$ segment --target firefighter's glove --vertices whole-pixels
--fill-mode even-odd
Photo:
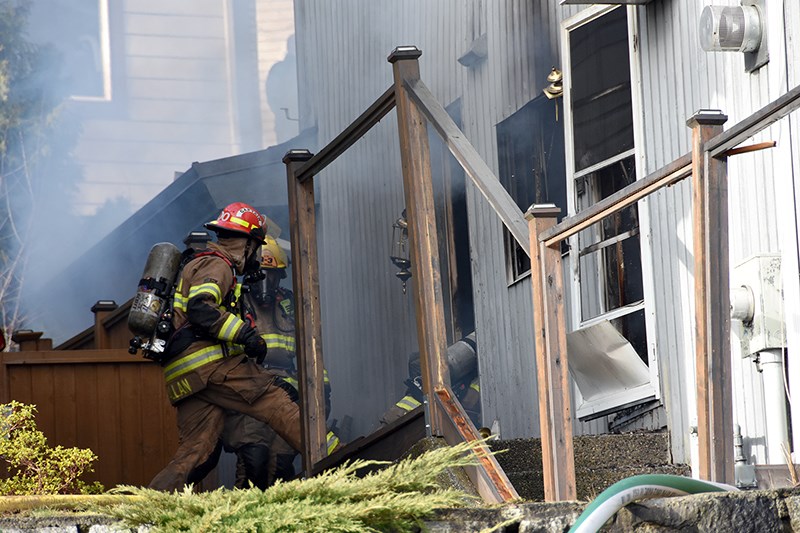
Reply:
[[[244,347],[244,351],[247,356],[255,359],[258,364],[261,364],[266,356],[267,352],[267,347],[266,342],[258,333],[256,329],[252,328],[248,328],[242,336],[242,343]]]

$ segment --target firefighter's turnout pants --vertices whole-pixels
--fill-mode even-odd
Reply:
[[[215,448],[222,432],[226,410],[238,411],[268,424],[296,450],[301,449],[299,408],[287,391],[275,382],[275,375],[245,356],[232,356],[220,361],[212,371],[204,388],[177,402],[178,448],[172,460],[151,482],[148,487],[159,490],[175,490],[183,487],[191,471],[209,457]]]

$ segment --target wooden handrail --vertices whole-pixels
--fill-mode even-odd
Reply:
[[[800,106],[800,85],[785,94],[706,142],[705,150],[709,152],[711,157],[716,158],[723,157],[725,152],[770,126],[773,123],[779,120]]]
[[[452,154],[498,215],[505,226],[524,250],[528,253],[529,238],[528,227],[521,210],[485,162],[435,97],[421,80],[406,81],[404,83],[412,100],[438,132]]]
[[[302,182],[318,174],[355,143],[395,107],[395,87],[391,86],[363,113],[335,138],[302,166],[297,173],[297,179]]]
[[[691,153],[687,153],[665,166],[642,179],[634,182],[578,213],[562,220],[561,222],[542,232],[539,237],[547,246],[552,246],[606,217],[615,213],[662,188],[673,184],[691,175]]]
[[[478,465],[463,468],[482,498],[489,503],[502,503],[519,499],[519,495],[486,445],[476,443],[473,450],[478,460]],[[444,419],[446,423],[443,428],[443,437],[450,446],[463,442],[473,442],[482,440],[480,435],[449,386],[436,388],[434,397],[441,410],[447,415]]]

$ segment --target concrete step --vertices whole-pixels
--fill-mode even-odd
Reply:
[[[637,474],[656,473],[679,475],[690,475],[689,466],[672,464],[669,446],[669,435],[663,432],[638,432],[634,433],[591,436],[579,436],[574,438],[574,449],[577,497],[582,500],[589,500],[617,481]],[[543,501],[543,495],[541,443],[539,439],[511,439],[491,443],[492,450],[499,452],[496,458],[521,497],[530,501]]]

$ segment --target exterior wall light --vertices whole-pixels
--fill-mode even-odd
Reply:
[[[708,52],[728,51],[743,52],[745,60],[745,69],[749,72],[753,72],[768,62],[765,22],[766,18],[765,0],[742,0],[741,6],[706,6],[702,11],[699,22],[699,36],[702,49]]]
[[[558,103],[557,99],[563,96],[563,76],[561,71],[554,66],[553,66],[551,71],[548,75],[546,79],[549,84],[543,90],[544,95],[550,100],[555,100],[555,119],[558,123]]]
[[[543,89],[543,92],[548,99],[552,99],[560,97],[563,95],[563,76],[561,71],[553,66],[551,71],[548,75],[546,79],[549,85]]]
[[[392,226],[392,234],[391,251],[390,259],[399,270],[395,275],[402,281],[402,288],[404,295],[406,292],[406,285],[407,281],[412,275],[409,269],[411,265],[408,232],[408,224],[406,216],[406,210],[404,209],[400,218],[395,221]]]

